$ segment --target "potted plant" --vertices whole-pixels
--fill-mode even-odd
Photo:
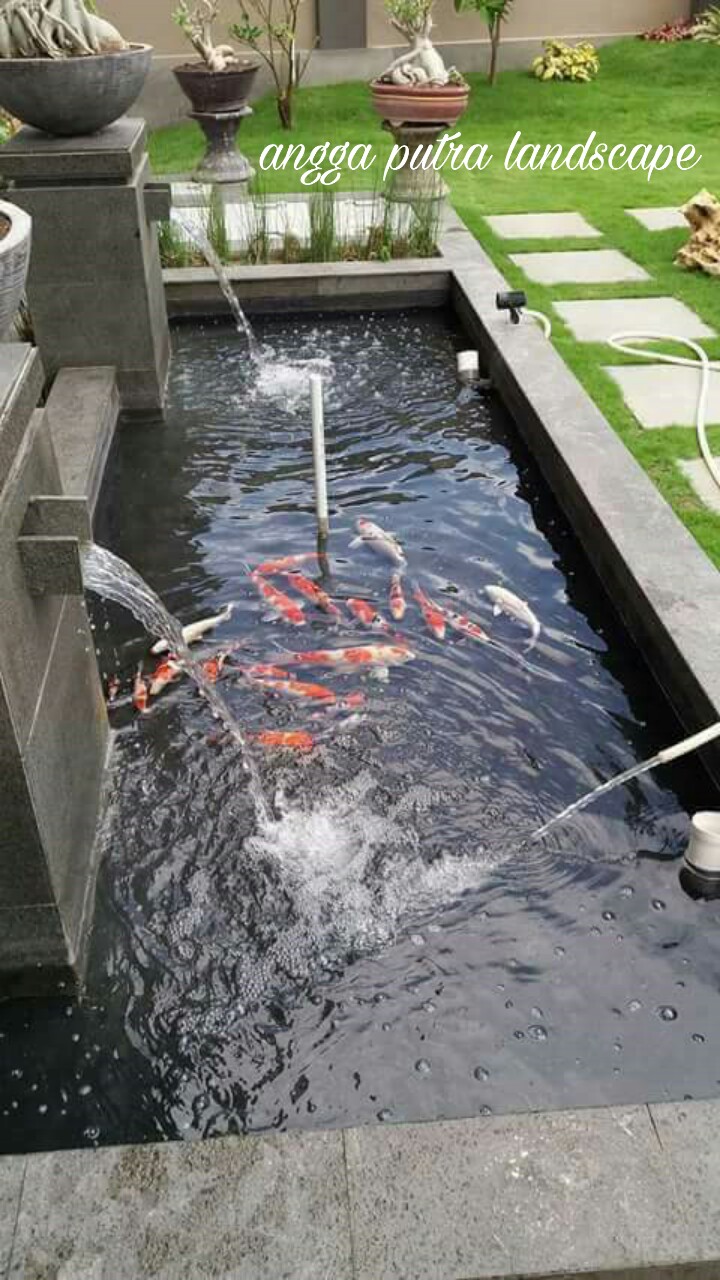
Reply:
[[[52,135],[71,136],[96,133],[125,114],[140,93],[150,68],[152,47],[127,43],[112,25],[90,10],[90,0],[12,0],[8,0],[0,9],[0,105],[24,122]]]
[[[30,255],[32,226],[30,217],[25,211],[6,201],[0,201],[0,340],[5,336],[18,310],[24,294]]]
[[[455,123],[466,110],[469,96],[469,85],[455,69],[447,69],[431,38],[434,0],[384,0],[392,26],[407,40],[411,48],[393,61],[383,74],[371,84],[374,106],[380,117],[394,125],[407,124],[426,125]]]
[[[174,19],[199,56],[198,60],[175,68],[174,73],[183,91],[191,102],[193,111],[197,115],[217,114],[241,111],[245,108],[260,65],[258,60],[240,56],[230,44],[215,44],[212,29],[219,12],[220,0],[201,0],[196,7],[191,9],[186,0],[180,0]]]

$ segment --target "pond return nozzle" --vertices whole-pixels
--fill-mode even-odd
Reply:
[[[706,811],[694,814],[690,841],[685,857],[681,874],[681,882],[686,891],[694,898],[717,899],[720,895],[720,813]]]
[[[322,376],[313,373],[310,378],[312,422],[313,460],[314,464],[318,536],[319,546],[326,544],[329,536],[329,521],[326,462],[323,387]]]

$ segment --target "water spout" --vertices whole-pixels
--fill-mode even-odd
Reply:
[[[133,568],[116,555],[90,542],[81,548],[82,575],[86,588],[104,598],[112,600],[130,611],[154,639],[164,640],[180,665],[195,683],[210,706],[213,713],[223,724],[241,750],[244,768],[248,776],[251,796],[259,822],[266,826],[272,819],[272,813],[264,793],[258,768],[250,752],[244,732],[219,692],[193,657],[184,639],[182,625],[165,607],[159,597]]]
[[[709,728],[662,751],[650,759],[620,774],[606,783],[599,786],[568,807],[536,831],[530,838],[531,842],[538,841],[557,826],[584,810],[600,798],[625,784],[662,765],[668,764],[705,746],[720,737],[720,721]]]
[[[200,251],[215,274],[220,288],[235,320],[238,331],[246,337],[251,360],[256,364],[262,363],[258,345],[253,328],[240,303],[228,274],[220,258],[216,252],[205,231],[200,224],[180,218],[178,220],[184,231]]]

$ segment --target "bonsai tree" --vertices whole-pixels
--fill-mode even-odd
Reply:
[[[294,119],[294,96],[307,70],[315,43],[302,61],[297,55],[297,33],[303,0],[240,0],[241,22],[233,25],[231,31],[235,38],[248,45],[267,64],[275,85],[279,119],[284,129],[292,130]]]
[[[379,80],[399,84],[428,84],[446,85],[451,78],[441,56],[434,47],[431,37],[433,26],[432,13],[435,0],[385,0],[385,5],[391,24],[412,47],[392,63],[381,76]]]
[[[454,0],[456,12],[474,11],[484,18],[490,35],[491,53],[489,76],[489,82],[493,87],[496,83],[498,68],[498,62],[502,33],[502,25],[508,18],[513,0]]]
[[[180,4],[173,15],[174,20],[190,42],[210,72],[222,72],[238,61],[236,52],[230,45],[224,44],[216,45],[213,40],[212,27],[219,14],[220,0],[201,0],[195,8],[190,9],[186,0],[180,0]]]
[[[64,58],[95,55],[126,50],[129,46],[116,29],[94,12],[94,6],[81,0],[8,0],[0,9],[0,58]]]

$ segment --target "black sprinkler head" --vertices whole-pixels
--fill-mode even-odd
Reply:
[[[511,320],[513,324],[518,325],[521,321],[522,315],[522,311],[527,305],[527,297],[524,292],[519,290],[498,293],[496,297],[496,306],[499,311],[509,311]]]
[[[680,884],[685,893],[692,899],[696,901],[713,901],[720,898],[720,873],[703,871],[689,863],[685,861],[679,873]]]

